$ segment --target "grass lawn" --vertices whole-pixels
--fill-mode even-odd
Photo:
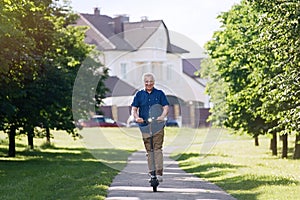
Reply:
[[[238,199],[241,200],[293,200],[300,199],[300,160],[284,159],[272,156],[269,148],[269,139],[265,137],[260,138],[260,146],[254,147],[254,140],[246,136],[236,136],[222,133],[219,135],[210,130],[211,134],[219,137],[217,143],[212,142],[210,143],[207,139],[203,137],[205,130],[200,130],[191,147],[177,159],[184,170],[194,174],[199,177],[216,184]],[[215,146],[209,151],[201,152],[205,145],[202,141],[206,141],[211,146]],[[289,141],[290,148],[289,157],[292,157],[292,149],[294,145],[293,141]],[[278,145],[280,148],[281,144],[279,141]],[[294,140],[293,136],[290,140]],[[279,154],[281,153],[279,148]]]
[[[104,199],[107,193],[107,189],[115,175],[125,166],[128,157],[132,152],[144,148],[137,128],[125,128],[121,129],[113,128],[87,128],[80,132],[83,138],[76,140],[64,132],[53,131],[52,145],[48,146],[43,143],[45,139],[34,139],[35,150],[28,150],[25,136],[17,138],[17,155],[14,159],[5,157],[8,148],[6,135],[0,132],[0,199]],[[188,172],[192,173],[206,180],[213,182],[240,200],[284,200],[300,199],[300,160],[282,159],[271,156],[269,149],[269,138],[260,138],[260,147],[255,147],[252,139],[245,136],[235,136],[227,134],[222,130],[216,129],[182,129],[166,127],[165,148],[171,147],[173,151],[173,157],[179,161],[182,168]]]
[[[7,140],[5,134],[0,133],[0,199],[2,200],[31,199],[29,200],[51,199],[55,200],[60,199],[105,199],[109,185],[114,177],[120,171],[109,166],[104,159],[100,160],[96,159],[90,151],[86,149],[81,140],[74,140],[71,136],[64,132],[53,131],[52,146],[48,146],[43,143],[46,139],[34,139],[35,150],[27,150],[26,137],[19,137],[16,139],[17,147],[17,154],[15,158],[7,158]],[[100,148],[92,150],[101,158],[113,157],[114,162],[120,169],[125,166],[127,158],[135,149],[111,149],[98,147]],[[94,129],[93,132],[99,132],[99,129]]]

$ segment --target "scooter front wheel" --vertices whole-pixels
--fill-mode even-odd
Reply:
[[[157,192],[157,186],[153,186],[153,192]]]
[[[159,184],[159,183],[156,177],[152,177],[150,181],[151,185],[153,188],[153,192],[157,192],[157,188]]]

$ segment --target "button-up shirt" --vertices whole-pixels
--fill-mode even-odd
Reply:
[[[148,120],[149,116],[152,117],[157,117],[161,115],[161,111],[160,113],[154,110],[151,112],[157,112],[155,113],[149,113],[153,107],[153,106],[158,104],[162,106],[170,105],[169,104],[169,103],[166,97],[166,96],[162,90],[159,90],[155,88],[153,88],[153,90],[149,93],[145,90],[144,89],[137,92],[135,96],[131,105],[132,106],[139,108],[139,117],[144,118],[142,119],[146,122]],[[142,123],[141,126],[143,126],[147,125],[147,123]]]

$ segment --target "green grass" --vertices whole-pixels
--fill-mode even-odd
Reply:
[[[204,141],[209,142],[204,138],[205,130],[200,130],[192,145],[187,151],[180,155],[176,155],[181,167],[186,171],[206,180],[216,184],[238,199],[243,200],[291,200],[300,199],[300,160],[291,160],[292,152],[290,150],[289,159],[282,159],[278,157],[271,156],[269,148],[269,139],[265,137],[260,138],[260,146],[255,148],[253,139],[246,136],[237,136],[221,133],[216,144],[211,144],[215,147],[204,154],[201,151],[204,145]],[[289,144],[292,148],[295,145],[290,140]]]
[[[0,134],[0,199],[3,200],[29,199],[33,200],[38,199],[105,199],[108,188],[112,180],[119,171],[109,166],[105,160],[100,161],[93,156],[90,151],[86,149],[80,140],[75,140],[68,134],[61,132],[54,132],[54,138],[51,145],[45,145],[41,139],[35,139],[35,150],[27,150],[26,137],[20,137],[16,139],[17,145],[17,155],[14,159],[5,157],[8,148],[7,141],[4,134]],[[103,158],[108,157],[114,157],[114,163],[121,168],[125,166],[127,158],[133,150],[99,148],[93,150],[98,156]]]
[[[50,146],[44,144],[44,139],[34,139],[35,150],[28,150],[25,136],[17,139],[17,156],[13,158],[7,158],[7,139],[5,134],[0,133],[0,199],[104,199],[107,193],[107,189],[115,175],[126,165],[127,158],[132,152],[144,148],[138,128],[125,128],[121,129],[111,128],[100,129],[96,128],[88,128],[80,132],[84,139],[73,140],[72,137],[62,132],[53,132],[54,138]],[[179,161],[181,167],[188,172],[193,173],[201,178],[213,182],[240,200],[289,200],[300,199],[300,160],[284,159],[271,156],[268,138],[260,138],[260,146],[255,148],[253,139],[248,137],[230,135],[219,129],[181,129],[166,127],[165,147],[172,147],[173,151],[172,156]],[[293,152],[289,150],[289,158]],[[290,147],[294,144],[291,140]]]

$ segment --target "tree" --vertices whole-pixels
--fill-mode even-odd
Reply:
[[[198,72],[198,75],[208,80],[207,84],[206,85],[206,91],[210,96],[210,102],[213,104],[210,110],[211,115],[209,116],[208,120],[212,122],[213,125],[218,127],[222,127],[227,116],[226,115],[226,103],[225,99],[227,94],[228,89],[228,85],[227,84],[221,76],[219,72],[217,71],[216,67],[211,58],[207,57],[209,58],[202,59],[200,72]]]
[[[227,118],[224,123],[228,127],[238,131],[245,132],[251,134],[255,137],[259,135],[268,133],[273,136],[273,154],[276,154],[277,150],[276,143],[277,133],[283,135],[296,133],[296,148],[299,148],[299,112],[299,48],[300,15],[299,2],[295,0],[273,0],[269,1],[261,0],[243,0],[240,5],[233,6],[231,10],[220,15],[219,17],[222,23],[222,30],[215,32],[213,39],[207,43],[206,47],[211,58],[216,66],[217,72],[228,86],[228,91],[224,99],[226,103],[226,114]],[[286,157],[287,145],[285,136],[283,141],[284,149],[282,157]]]
[[[48,42],[40,42],[33,37],[33,33],[40,33],[42,36],[44,32],[34,25],[41,24],[49,24],[47,20],[40,16],[42,7],[38,7],[31,1],[24,1],[8,0],[0,2],[1,10],[1,20],[4,25],[0,32],[1,48],[2,50],[0,55],[1,65],[1,69],[0,73],[1,79],[0,83],[1,87],[0,100],[1,98],[0,113],[2,119],[1,129],[2,129],[8,132],[10,141],[9,150],[9,156],[15,156],[14,139],[16,132],[27,120],[18,115],[22,101],[26,95],[23,87],[37,75],[38,66],[36,61],[42,56],[36,47],[47,48]]]
[[[245,132],[254,136],[255,137],[266,132],[266,122],[258,113],[259,108],[261,105],[260,97],[258,91],[257,84],[252,80],[256,77],[251,76],[255,67],[253,60],[255,60],[255,54],[252,53],[251,42],[258,37],[257,24],[257,17],[255,12],[253,12],[251,6],[244,2],[239,5],[234,5],[230,11],[223,13],[219,17],[222,23],[222,30],[214,33],[214,38],[206,44],[206,48],[210,56],[217,67],[217,71],[228,87],[225,100],[226,103],[225,110],[227,118],[224,122],[224,125],[237,131]]]
[[[27,133],[30,144],[33,147],[32,139],[34,127],[42,124],[49,134],[50,128],[65,130],[70,133],[74,133],[74,125],[72,113],[72,94],[73,84],[81,64],[89,55],[93,47],[84,43],[84,28],[71,26],[70,25],[76,18],[68,8],[60,7],[47,0],[38,1],[19,1],[5,1],[0,4],[4,9],[1,14],[5,16],[7,20],[15,21],[17,31],[15,35],[11,35],[8,33],[10,26],[0,35],[1,39],[5,39],[13,41],[19,39],[22,45],[22,49],[12,46],[8,43],[1,43],[6,52],[18,52],[18,54],[7,58],[2,54],[0,58],[8,69],[0,71],[0,76],[7,77],[0,82],[2,89],[0,94],[1,104],[0,116],[4,119],[1,123],[1,129],[7,131],[9,135],[9,156],[15,156],[14,136],[18,133]],[[107,70],[103,69],[98,75],[103,80],[107,75]],[[102,67],[99,62],[94,61],[92,65],[93,69]],[[105,93],[102,86],[98,95]],[[11,10],[15,12],[11,15]]]
[[[261,100],[263,101],[262,110],[263,116],[268,120],[276,120],[276,125],[269,131],[276,131],[283,135],[295,133],[296,135],[296,144],[300,129],[299,112],[299,107],[300,103],[299,98],[299,80],[300,76],[299,69],[299,53],[300,15],[300,5],[298,0],[287,0],[283,1],[275,0],[267,1],[261,0],[252,1],[254,9],[261,13],[261,27],[262,25],[261,36],[258,42],[260,45],[261,49],[268,49],[274,56],[273,62],[270,66],[271,72],[269,78],[262,82],[261,86],[263,91],[267,91],[267,95]],[[283,153],[287,151],[287,145],[283,144],[285,148]],[[298,151],[299,146],[295,145],[295,152]],[[282,155],[282,157],[286,157],[286,155]],[[296,156],[295,158],[300,158]]]

